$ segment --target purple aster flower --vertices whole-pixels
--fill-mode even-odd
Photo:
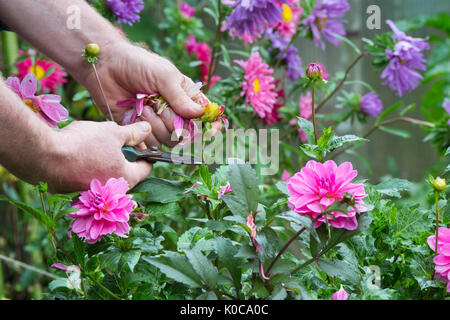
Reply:
[[[345,36],[346,34],[343,24],[346,21],[341,18],[350,8],[350,6],[347,0],[318,0],[311,14],[304,19],[302,23],[310,27],[315,45],[317,46],[320,44],[321,48],[325,51],[325,43],[322,39],[322,36],[334,45],[338,46],[341,40],[333,35],[334,33]]]
[[[450,116],[450,99],[445,97],[444,102],[442,106],[447,112]],[[449,126],[450,124],[450,118],[447,123],[448,123]]]
[[[291,81],[296,82],[300,76],[303,76],[304,74],[302,66],[302,62],[298,54],[298,49],[294,46],[290,46],[286,51],[286,49],[290,42],[289,38],[281,36],[277,33],[271,29],[266,32],[266,36],[270,39],[272,43],[272,47],[268,49],[270,53],[274,49],[278,49],[279,52],[275,59],[280,59],[282,54],[287,66],[286,74]]]
[[[269,25],[277,23],[281,18],[282,8],[278,5],[277,1],[271,0],[237,0],[231,7],[235,7],[226,22],[225,28],[230,30],[231,33],[238,36],[246,41],[251,43],[263,33]],[[280,2],[284,3],[288,0],[277,0]]]
[[[378,117],[381,113],[383,108],[382,102],[381,101],[374,92],[369,92],[360,98],[359,104],[360,104],[361,111],[370,116],[374,118]]]
[[[415,38],[408,36],[403,32],[398,29],[392,21],[388,20],[386,22],[391,28],[394,33],[393,38],[397,41],[392,50],[386,48],[386,57],[390,60],[387,66],[381,75],[381,79],[384,79],[383,85],[388,84],[390,89],[397,92],[398,96],[402,96],[403,92],[411,91],[417,87],[423,78],[421,74],[414,69],[422,70],[426,69],[426,61],[423,57],[422,51],[430,48],[428,42],[428,37],[424,39],[419,38]]]
[[[119,24],[124,23],[131,25],[135,22],[140,20],[140,16],[138,14],[142,11],[144,7],[143,0],[105,0],[106,5],[116,16]]]

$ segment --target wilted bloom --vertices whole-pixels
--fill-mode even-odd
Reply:
[[[124,114],[123,118],[122,125],[126,125],[131,124],[135,122],[137,117],[141,115],[143,111],[144,105],[144,103],[149,96],[148,94],[138,93],[137,95],[136,93],[136,98],[128,98],[118,101],[117,104],[118,107],[128,107],[134,105],[135,105],[135,109],[131,109],[126,111]]]
[[[140,19],[139,13],[143,10],[144,6],[143,0],[105,0],[105,4],[107,8],[111,10],[116,16],[119,24],[126,23],[131,26],[135,22],[139,21]]]
[[[341,40],[333,35],[333,33],[345,36],[346,34],[343,24],[346,21],[341,18],[350,8],[350,6],[347,0],[317,0],[316,4],[311,14],[302,21],[303,24],[309,26],[312,33],[313,39],[316,46],[320,45],[323,50],[325,50],[325,43],[322,38],[323,36],[334,45],[338,46]]]
[[[195,189],[199,184],[203,184],[201,182],[197,181],[195,181],[193,185],[190,188],[183,192],[183,194],[185,194],[189,193]]]
[[[414,69],[422,70],[426,69],[426,61],[423,57],[423,51],[429,49],[428,38],[423,39],[419,38],[415,38],[408,36],[403,32],[398,29],[392,21],[388,20],[386,22],[394,32],[393,39],[397,40],[393,50],[386,49],[386,57],[390,60],[387,66],[381,75],[381,79],[384,79],[383,85],[388,84],[390,89],[397,91],[398,96],[401,96],[405,92],[411,91],[417,87],[423,78],[421,74]]]
[[[339,290],[334,293],[333,296],[333,300],[347,300],[349,296],[349,295],[344,289],[342,285],[341,285]]]
[[[25,76],[21,82],[20,82],[18,77],[10,77],[6,80],[6,84],[18,95],[19,95],[23,102],[43,120],[51,127],[58,128],[57,123],[67,120],[69,112],[60,104],[61,100],[60,96],[52,94],[47,94],[36,96],[35,95],[37,88],[37,79],[33,73],[30,73]]]
[[[197,42],[193,35],[189,35],[188,40],[184,44],[186,49],[189,54],[195,53],[198,61],[202,62],[201,67],[200,65],[201,71],[201,81],[206,83],[208,78],[209,72],[209,68],[212,58],[211,53],[211,49],[207,43],[201,42]],[[214,85],[218,81],[221,79],[219,76],[212,76],[210,82],[210,86]]]
[[[227,19],[224,28],[229,29],[231,34],[236,35],[248,42],[252,42],[262,34],[266,30],[268,26],[277,23],[281,18],[282,8],[278,5],[277,1],[269,0],[237,0],[233,5],[232,3],[233,11]],[[280,3],[286,3],[288,0],[281,0]]]
[[[180,11],[181,15],[188,19],[190,19],[194,16],[195,12],[195,9],[185,2],[183,1],[180,6]]]
[[[53,93],[57,92],[57,87],[62,85],[67,82],[67,78],[66,80],[67,73],[63,71],[58,64],[48,61],[35,58],[37,62],[33,63],[33,58],[29,57],[21,61],[15,63],[18,70],[17,74],[15,74],[21,82],[29,73],[33,73],[38,81],[40,82],[41,88],[43,91],[47,90]]]
[[[132,196],[125,193],[128,191],[128,184],[124,178],[110,178],[103,186],[98,179],[93,179],[90,184],[90,190],[82,192],[77,203],[72,206],[79,210],[68,214],[68,216],[75,219],[71,225],[72,232],[74,232],[80,237],[87,239],[90,244],[100,241],[103,235],[113,233],[121,237],[125,237],[129,230],[128,222],[130,214],[136,206],[135,202],[131,200]]]
[[[229,123],[227,119],[223,116],[225,110],[225,106],[224,105],[220,105],[220,107],[217,103],[211,102],[213,103],[210,103],[205,106],[204,113],[200,119],[203,122],[213,122],[219,119],[223,121],[225,125],[225,128],[228,129]]]
[[[226,183],[228,184],[224,186],[221,186],[218,192],[218,199],[219,199],[225,194],[233,191],[231,187],[230,183]]]
[[[263,249],[256,239],[257,227],[254,222],[254,217],[252,213],[250,213],[246,220],[246,225],[249,227],[250,231],[250,236],[253,244],[258,252],[262,254],[263,253]]]
[[[440,227],[438,231],[438,241],[437,256],[433,259],[435,266],[436,278],[447,283],[447,292],[450,292],[450,229],[448,228]],[[428,237],[427,242],[430,248],[434,251],[436,251],[436,235]]]
[[[61,263],[56,263],[49,266],[52,268],[59,269],[65,271],[68,276],[66,287],[69,289],[75,289],[80,290],[81,288],[81,271],[79,267],[75,265],[68,266]]]
[[[275,90],[276,85],[272,75],[274,71],[261,59],[259,52],[254,52],[247,61],[237,60],[234,61],[244,69],[244,77],[245,81],[241,83],[243,90],[240,96],[246,96],[245,102],[247,106],[251,104],[253,108],[260,117],[264,119],[267,115],[272,113],[277,97]]]
[[[307,67],[305,72],[307,77],[312,80],[316,80],[320,79],[327,80],[329,77],[324,66],[320,63],[316,62],[317,63],[310,63]]]
[[[280,3],[282,9],[281,18],[274,27],[283,37],[290,38],[296,33],[299,22],[303,12],[303,7],[296,5],[301,1],[297,0],[288,0],[288,3]]]
[[[291,176],[287,170],[283,170],[283,172],[281,176],[281,181],[285,182],[288,181],[290,181],[288,180],[292,177]]]
[[[362,112],[374,118],[378,117],[381,113],[383,108],[382,102],[374,92],[369,92],[360,98],[359,104]]]
[[[345,162],[338,166],[331,160],[322,163],[310,160],[302,170],[296,173],[289,181],[287,186],[290,196],[288,200],[288,204],[291,209],[303,216],[309,216],[312,220],[319,216],[325,209],[336,201],[342,201],[345,194],[350,194],[354,199],[355,207],[359,213],[367,211],[362,200],[366,195],[363,184],[352,184],[351,181],[357,176],[357,171],[353,170],[351,162]],[[330,225],[336,228],[343,228],[349,230],[353,230],[357,228],[356,212],[353,207],[347,214],[339,212],[332,212],[326,217]],[[322,216],[315,221],[314,226],[318,227],[325,222],[325,217]]]

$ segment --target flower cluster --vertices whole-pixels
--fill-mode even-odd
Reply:
[[[311,160],[298,172],[289,180],[287,186],[290,196],[288,200],[288,204],[291,209],[303,216],[308,216],[312,219],[315,219],[323,213],[327,207],[331,206],[336,201],[342,201],[347,193],[354,199],[355,207],[348,211],[348,213],[334,212],[329,213],[329,215],[320,217],[315,221],[314,226],[318,227],[327,220],[330,225],[336,228],[343,228],[349,230],[353,230],[357,228],[358,224],[356,218],[357,211],[360,213],[367,211],[362,199],[368,195],[365,192],[363,184],[354,184],[350,182],[358,175],[350,162],[345,162],[338,166],[331,160],[322,163]]]
[[[111,177],[103,186],[98,179],[92,179],[90,186],[90,190],[82,192],[78,201],[72,206],[79,210],[67,215],[75,219],[71,224],[72,231],[80,237],[87,239],[90,244],[100,241],[104,235],[113,233],[124,238],[129,231],[129,227],[128,223],[130,214],[136,206],[131,196],[126,194],[128,190],[128,183],[122,178],[116,179]]]

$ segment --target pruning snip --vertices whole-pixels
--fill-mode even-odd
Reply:
[[[189,164],[198,165],[203,164],[201,160],[197,158],[189,156],[181,156],[176,154],[163,151],[159,149],[155,146],[154,146],[149,149],[140,149],[136,147],[123,147],[122,152],[127,160],[131,162],[134,162],[138,160],[145,160],[151,163],[154,163],[158,161],[177,164]]]

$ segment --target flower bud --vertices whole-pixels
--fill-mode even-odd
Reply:
[[[224,105],[220,106],[216,103],[210,103],[206,105],[204,109],[204,113],[200,120],[203,122],[214,122],[219,116],[223,114],[224,110]]]
[[[87,56],[91,57],[95,57],[99,54],[100,50],[100,47],[95,43],[91,43],[86,45],[85,51],[87,55]]]
[[[436,191],[442,191],[446,189],[446,183],[445,179],[443,179],[439,177],[438,177],[434,179],[433,186],[434,187]]]
[[[326,80],[328,79],[328,75],[326,72],[325,68],[322,64],[318,63],[310,63],[306,69],[305,73],[307,77],[311,80],[317,80],[321,79]]]

